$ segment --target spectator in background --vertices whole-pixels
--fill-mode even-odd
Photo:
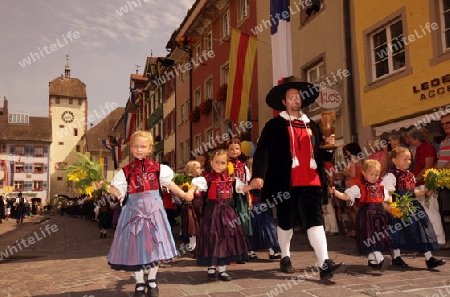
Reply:
[[[386,147],[386,141],[377,136],[367,141],[367,150],[372,152],[367,158],[369,161],[370,159],[379,161],[381,165],[380,178],[382,178],[387,172],[389,164],[389,154]]]
[[[406,139],[403,133],[399,131],[393,131],[388,134],[388,139],[389,149],[388,147],[389,152],[390,152],[397,147],[408,147],[406,140]],[[388,169],[393,169],[396,167],[395,166],[392,161],[391,155],[390,153]],[[412,167],[409,169],[412,170]]]
[[[362,151],[360,146],[356,143],[347,143],[343,148],[343,152],[347,162],[347,166],[341,173],[345,179],[345,187],[348,188],[360,183],[362,179],[362,174],[363,162],[358,156]],[[346,210],[348,216],[354,228],[356,228],[356,222],[357,214],[359,207],[359,199],[352,204],[347,203]],[[355,237],[356,235],[356,230],[354,229],[347,233],[348,236]]]
[[[445,168],[446,169],[450,169],[450,112],[441,117],[441,126],[445,134],[445,137],[440,144],[436,166],[437,168],[441,169]],[[444,190],[439,192],[438,200],[442,225],[443,223],[443,207],[444,201],[450,201],[450,191]],[[442,249],[450,249],[450,241],[447,241],[446,244],[441,246]]]
[[[410,138],[410,143],[417,148],[416,149],[413,171],[416,181],[416,187],[423,191],[425,185],[424,176],[425,170],[433,167],[437,160],[437,152],[433,145],[429,142],[428,131],[422,127],[421,128],[415,127],[409,131],[408,135]],[[429,200],[429,204],[428,206],[424,196],[418,196],[416,197],[423,206],[432,224],[437,237],[438,243],[443,246],[446,243],[445,238],[445,234],[439,211],[439,205],[436,196],[432,194]]]

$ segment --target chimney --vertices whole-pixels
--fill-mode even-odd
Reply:
[[[7,100],[6,96],[4,96],[3,110],[3,114],[6,115],[8,115],[8,98]]]

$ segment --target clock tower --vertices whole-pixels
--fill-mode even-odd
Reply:
[[[64,75],[53,79],[49,84],[49,113],[52,123],[52,143],[50,147],[50,159],[49,163],[50,179],[50,197],[60,194],[74,196],[78,194],[74,188],[67,182],[66,173],[66,167],[71,164],[79,160],[78,152],[83,153],[79,143],[81,138],[87,132],[88,103],[87,105],[86,85],[80,80],[76,78],[71,78],[70,73],[69,56],[67,55]]]

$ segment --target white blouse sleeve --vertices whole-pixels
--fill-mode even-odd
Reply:
[[[386,190],[387,189],[388,191],[395,192],[396,184],[396,179],[394,175],[395,174],[389,173],[382,178],[381,186],[382,184]]]
[[[205,178],[201,176],[202,177],[197,177],[193,178],[191,184],[196,186],[197,187],[196,191],[206,191],[208,189],[207,182]]]
[[[361,193],[360,189],[358,185],[355,185],[345,190],[345,192],[350,198],[352,202],[354,202],[356,198],[357,199],[361,198]]]
[[[244,194],[243,189],[243,188],[246,184],[238,178],[235,178],[236,182],[235,189],[237,193]]]
[[[384,201],[388,201],[390,197],[390,195],[388,190],[385,186],[384,189]]]
[[[250,182],[251,178],[251,174],[249,169],[246,165],[244,166],[245,170],[245,175],[246,179],[245,183],[248,184]]]
[[[174,175],[173,171],[169,166],[161,164],[160,167],[160,174],[159,178],[160,186],[167,186],[168,183],[173,180]]]
[[[121,170],[115,174],[112,181],[111,180],[111,185],[115,187],[120,193],[120,197],[116,197],[121,201],[122,201],[126,194],[127,190],[127,181],[123,170]]]

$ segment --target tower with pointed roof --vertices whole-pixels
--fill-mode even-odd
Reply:
[[[77,153],[84,153],[79,144],[81,137],[86,133],[87,129],[88,105],[86,91],[86,85],[80,79],[71,77],[71,68],[69,64],[69,56],[67,55],[64,70],[64,74],[52,80],[49,84],[49,114],[52,124],[52,135],[53,139],[50,150],[50,193],[51,197],[61,194],[72,196],[78,195],[66,178],[66,169],[68,165],[78,161],[79,157]]]

